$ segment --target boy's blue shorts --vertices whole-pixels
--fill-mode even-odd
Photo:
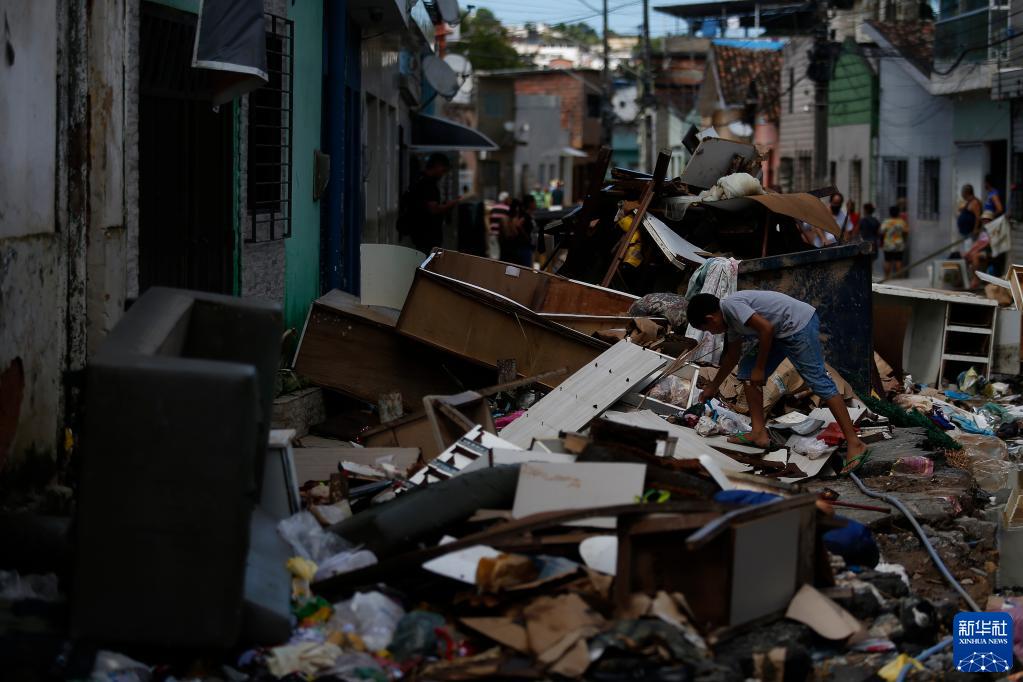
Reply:
[[[816,312],[808,323],[799,331],[787,337],[774,339],[767,360],[765,378],[773,374],[787,356],[806,383],[820,399],[826,400],[838,394],[838,390],[834,382],[826,372],[823,354],[819,336],[819,319]],[[739,380],[745,382],[749,380],[756,361],[758,344],[754,343],[749,351],[740,360],[737,376]]]

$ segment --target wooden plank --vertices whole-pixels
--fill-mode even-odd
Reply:
[[[623,261],[634,236],[643,222],[646,211],[654,197],[659,182],[651,181],[643,195],[638,209],[634,217],[629,230],[622,239],[615,255],[601,283],[602,287],[607,287]],[[654,172],[654,178],[663,178],[671,158],[671,150],[663,150],[659,153]]]
[[[484,289],[421,269],[417,273],[398,323],[398,330],[403,334],[485,366],[496,368],[498,360],[515,359],[519,374],[536,375],[563,368],[573,372],[584,366],[608,347],[604,342],[550,321],[507,298]],[[563,380],[563,376],[549,376],[540,382],[551,389]]]
[[[439,393],[453,393],[461,389],[444,369],[444,365],[460,365],[457,359],[448,357],[414,340],[401,336],[395,329],[397,311],[362,306],[357,298],[339,291],[333,291],[313,303],[296,357],[295,370],[315,384],[337,390],[356,398],[375,404],[381,394],[397,391],[401,392],[405,410],[418,409],[424,396]]]
[[[557,436],[560,431],[574,431],[580,429],[624,395],[638,386],[643,379],[667,364],[668,358],[622,340],[587,364],[539,401],[501,432],[501,437],[524,448],[528,448],[533,439]]]
[[[418,448],[386,447],[357,448],[352,447],[314,447],[310,448],[293,448],[293,458],[297,481],[300,486],[309,481],[328,481],[330,476],[339,472],[339,463],[346,461],[367,465],[379,464],[382,460],[390,462],[403,474],[415,466],[421,454]]]

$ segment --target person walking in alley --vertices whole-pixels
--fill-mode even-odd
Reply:
[[[443,241],[443,223],[446,216],[458,205],[461,197],[442,203],[439,181],[450,169],[450,161],[444,154],[434,153],[429,156],[421,175],[413,185],[404,199],[399,218],[399,232],[403,233],[407,231],[411,236],[415,248],[427,254],[434,248],[441,246]]]
[[[999,191],[993,184],[993,177],[989,174],[985,176],[983,186],[985,198],[983,205],[983,210],[992,213],[992,220],[998,217],[1004,213],[1004,208]]]
[[[534,198],[528,194],[522,200],[514,199],[511,204],[508,218],[503,229],[500,243],[501,255],[502,260],[531,268],[532,264],[531,230],[533,223],[532,213],[536,206]]]
[[[884,277],[888,278],[901,272],[903,265],[906,240],[908,229],[906,223],[900,216],[899,206],[891,206],[889,210],[889,218],[882,223],[879,230],[882,242],[882,247],[884,254]]]
[[[840,241],[845,242],[849,241],[854,226],[847,211],[844,206],[844,198],[841,193],[837,192],[830,197],[830,209],[833,216],[841,231],[841,236]]]
[[[717,334],[727,333],[725,350],[715,377],[701,393],[700,400],[706,401],[714,397],[725,378],[739,365],[738,379],[742,381],[752,424],[752,431],[729,438],[732,443],[768,448],[771,443],[765,424],[762,387],[787,356],[804,380],[829,408],[839,425],[846,440],[847,446],[842,475],[856,471],[869,456],[870,450],[858,437],[842,396],[825,369],[817,312],[813,306],[776,291],[738,291],[720,300],[711,294],[697,294],[689,302],[687,312],[688,322],[697,329]],[[740,359],[743,339],[756,342]]]
[[[502,259],[500,243],[502,234],[510,217],[510,207],[508,203],[510,195],[506,190],[499,193],[497,203],[491,206],[488,222],[488,235],[487,256],[492,259],[498,260]]]
[[[858,228],[859,235],[863,241],[874,245],[874,250],[872,258],[876,262],[880,248],[880,222],[875,216],[875,206],[870,202],[863,204],[863,215],[860,220]]]

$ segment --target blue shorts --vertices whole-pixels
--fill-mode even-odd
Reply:
[[[838,394],[838,390],[834,382],[826,372],[822,348],[820,342],[819,319],[816,312],[808,323],[799,331],[787,337],[774,339],[767,359],[765,378],[770,376],[787,357],[806,383],[821,400],[826,400]],[[737,376],[740,381],[748,382],[756,362],[759,345],[754,343],[751,348],[740,360]]]

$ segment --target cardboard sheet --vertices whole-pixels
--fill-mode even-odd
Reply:
[[[786,617],[807,625],[824,638],[832,640],[845,640],[858,633],[862,632],[863,628],[859,621],[848,612],[832,600],[810,585],[803,585],[793,598],[786,613]]]
[[[631,503],[642,494],[647,465],[627,463],[583,463],[561,464],[533,462],[521,465],[512,514],[514,518],[520,518],[541,512],[589,508]],[[616,519],[583,519],[571,524],[592,527],[615,528]]]
[[[530,462],[571,463],[576,462],[576,455],[565,453],[555,453],[538,450],[525,451],[516,449],[492,448],[493,466],[519,464]],[[487,457],[481,457],[461,470],[461,474],[487,467],[491,464]]]
[[[495,558],[502,553],[491,547],[483,545],[475,545],[436,558],[423,563],[423,568],[434,573],[454,579],[467,584],[475,584],[477,567],[481,558]],[[443,545],[455,541],[456,537],[446,536],[439,543]]]
[[[507,617],[479,617],[477,618],[462,618],[461,623],[498,643],[504,645],[520,653],[529,654],[529,647],[526,628],[522,625]]]

